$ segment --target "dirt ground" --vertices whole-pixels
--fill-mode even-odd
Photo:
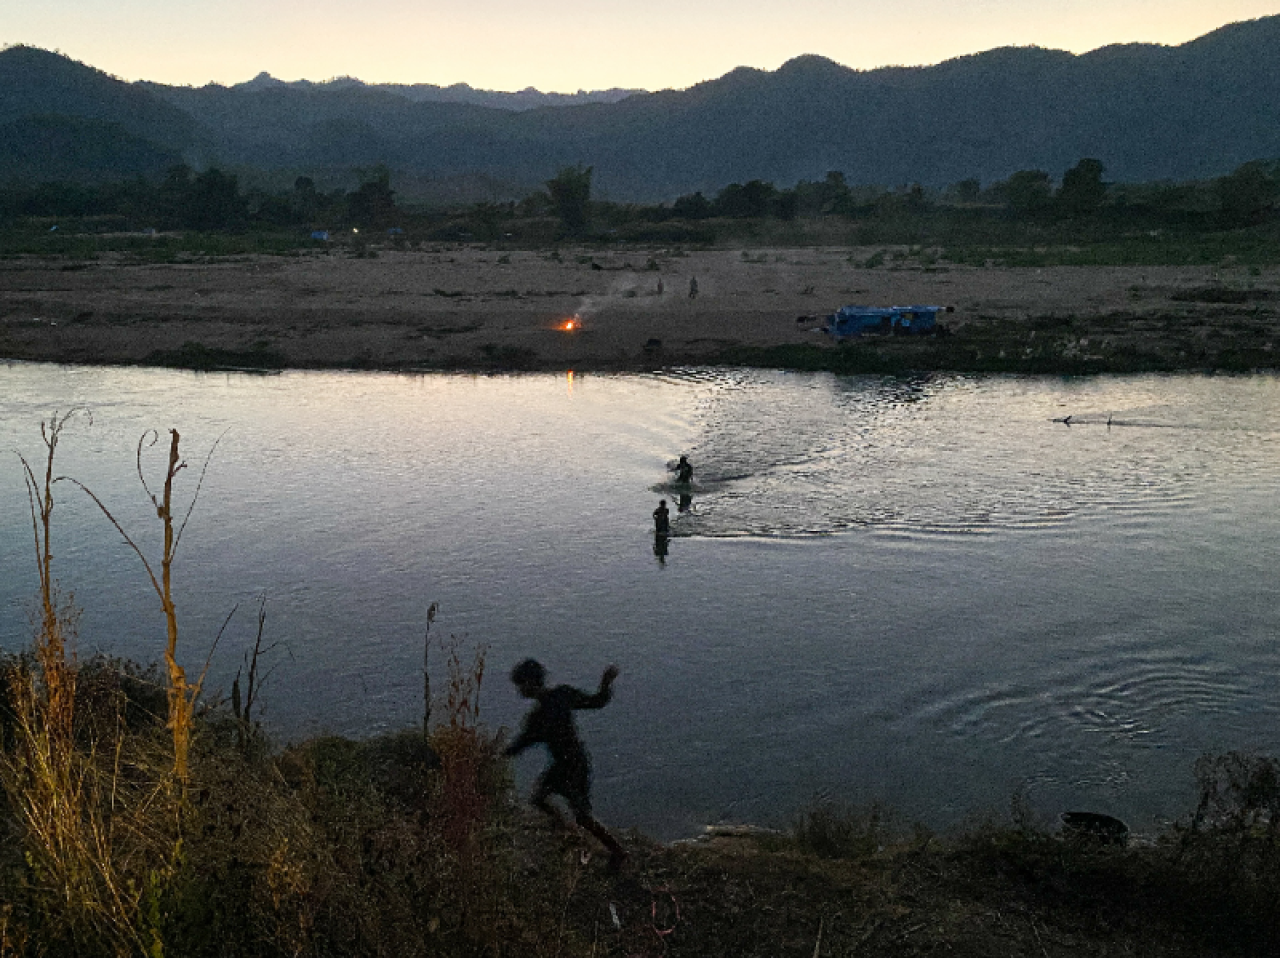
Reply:
[[[729,348],[827,342],[814,320],[845,304],[954,306],[944,321],[953,328],[1064,316],[1143,336],[1167,323],[1234,324],[1243,317],[1270,342],[1280,330],[1280,271],[1216,267],[972,267],[926,264],[903,254],[871,269],[863,265],[875,250],[832,248],[672,251],[657,249],[511,251],[464,247],[427,250],[382,250],[364,259],[345,251],[148,264],[124,254],[107,254],[89,263],[18,258],[0,262],[0,358],[102,363],[156,362],[192,342],[210,350],[270,354],[280,366],[408,369],[494,365],[517,368],[638,369],[706,361]],[[1247,291],[1249,301],[1209,308],[1194,292],[1207,289]],[[568,333],[557,327],[576,315],[581,323]]]

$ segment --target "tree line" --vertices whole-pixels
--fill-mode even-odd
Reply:
[[[299,176],[288,190],[243,189],[237,175],[214,167],[198,172],[187,166],[175,166],[157,183],[142,179],[95,185],[58,182],[0,186],[0,222],[66,217],[92,221],[104,228],[210,231],[283,230],[391,230],[446,240],[554,240],[569,237],[708,240],[743,223],[834,218],[875,224],[958,216],[972,222],[1035,224],[1133,222],[1198,229],[1249,227],[1275,219],[1280,198],[1280,161],[1252,161],[1219,178],[1201,181],[1118,184],[1106,182],[1104,164],[1095,158],[1083,158],[1055,181],[1047,170],[1023,170],[988,185],[970,178],[936,191],[914,183],[890,187],[849,184],[839,170],[784,188],[763,180],[729,184],[710,196],[697,191],[662,204],[619,203],[592,197],[593,167],[568,166],[519,201],[475,203],[451,209],[428,209],[398,202],[387,167],[359,172],[358,188],[322,191],[310,177]]]

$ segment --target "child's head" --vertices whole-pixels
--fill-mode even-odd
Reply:
[[[526,659],[514,668],[511,674],[511,679],[523,697],[532,697],[544,687],[546,670],[540,663],[533,659]]]

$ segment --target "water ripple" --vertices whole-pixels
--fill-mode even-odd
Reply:
[[[1173,724],[1189,717],[1202,720],[1211,713],[1239,714],[1259,691],[1238,669],[1219,663],[1190,664],[1175,657],[1157,655],[1125,659],[1091,654],[1051,675],[1040,675],[1034,683],[961,689],[948,696],[922,703],[913,713],[907,712],[899,717],[906,725],[922,724],[967,740],[985,738],[1003,745],[1024,744],[1041,740],[1056,741],[1081,736],[1096,737],[1144,748],[1164,747]]]
[[[891,535],[983,535],[1006,530],[1054,528],[1081,517],[1110,514],[1152,520],[1209,502],[1215,481],[1229,473],[1234,483],[1270,483],[1269,469],[1256,445],[1276,440],[1276,429],[1267,405],[1230,409],[1221,397],[1207,391],[1176,407],[1152,404],[1144,381],[1101,380],[1105,413],[1086,412],[1067,428],[1051,415],[1065,407],[1063,383],[1052,380],[986,381],[950,377],[906,382],[868,377],[811,377],[798,389],[794,375],[766,373],[694,375],[702,389],[696,401],[699,438],[689,452],[699,471],[693,509],[677,532],[682,535],[799,536],[875,527]]]

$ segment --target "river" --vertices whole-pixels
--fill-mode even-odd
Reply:
[[[260,716],[279,741],[322,732],[364,735],[419,722],[426,607],[441,603],[432,636],[487,649],[482,720],[514,727],[524,707],[505,676],[521,657],[539,657],[556,681],[591,687],[610,661],[622,668],[613,704],[579,718],[595,763],[597,809],[607,823],[673,839],[720,820],[782,825],[814,799],[888,803],[905,817],[943,826],[985,813],[1006,814],[1015,794],[1048,821],[1067,808],[1110,812],[1140,831],[1194,807],[1192,764],[1206,750],[1280,751],[1277,573],[1280,381],[1275,375],[1064,378],[933,376],[916,380],[695,368],[654,375],[422,375],[291,371],[277,376],[0,363],[0,648],[24,646],[36,576],[18,452],[40,459],[40,420],[82,406],[63,432],[57,470],[89,485],[154,557],[161,529],[135,473],[135,447],[148,428],[163,435],[141,460],[154,486],[172,427],[191,466],[178,477],[179,501],[188,502],[216,441],[174,568],[184,661],[197,672],[228,612],[239,606],[211,660],[210,686],[226,690],[254,636],[258,596],[266,595],[269,676]],[[81,608],[78,648],[152,661],[160,656],[165,621],[138,559],[84,493],[62,483],[54,516],[56,574]],[[681,513],[667,465],[684,452],[697,469],[690,503]],[[674,536],[658,556],[649,516],[662,496],[671,501]],[[519,759],[519,781],[530,782],[540,759]],[[443,655],[435,648],[434,681],[443,684]]]

